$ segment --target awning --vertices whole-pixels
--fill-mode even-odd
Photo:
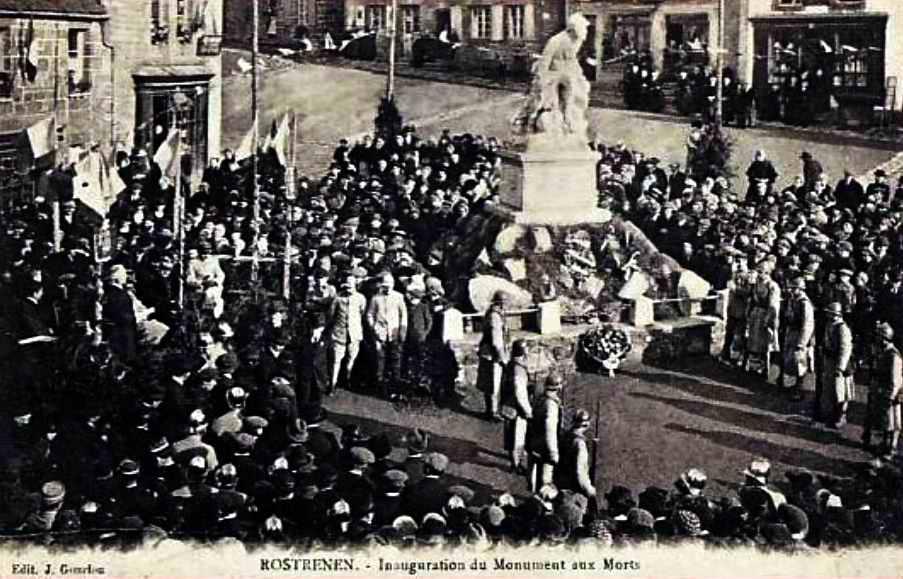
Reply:
[[[137,69],[132,75],[136,82],[141,84],[154,83],[163,83],[168,84],[206,81],[213,77],[214,73],[209,70],[205,65],[163,65],[143,66]]]

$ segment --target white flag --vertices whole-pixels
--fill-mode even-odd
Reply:
[[[237,161],[241,161],[254,155],[253,144],[254,139],[253,130],[253,126],[244,136],[239,146],[235,152],[235,158]]]
[[[164,176],[174,176],[176,170],[179,170],[181,157],[180,153],[181,133],[178,129],[172,127],[166,139],[158,148],[153,158],[154,162],[160,167],[161,171]]]
[[[288,148],[290,141],[290,127],[289,116],[287,113],[283,118],[278,127],[275,134],[269,142],[269,147],[275,151],[280,164],[285,168],[288,164],[287,158],[288,156]]]
[[[38,159],[56,150],[56,126],[54,117],[51,116],[29,127],[26,132],[28,137],[34,159]]]

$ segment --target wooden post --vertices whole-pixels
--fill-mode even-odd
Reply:
[[[178,222],[178,227],[177,232],[179,243],[179,266],[178,291],[178,302],[180,311],[184,311],[185,280],[187,272],[185,261],[185,237],[184,233],[185,205],[182,195],[182,178],[181,147],[178,150],[178,161],[176,177],[176,192],[175,196],[178,212],[175,217]]]
[[[389,59],[386,94],[387,100],[391,101],[394,95],[395,65],[396,33],[396,24],[398,20],[398,0],[392,0],[391,6],[392,14],[391,18],[387,18],[387,23],[390,27],[389,32],[390,36],[389,53]]]
[[[717,83],[716,110],[716,120],[715,118],[716,127],[720,130],[723,125],[723,95],[724,97],[723,85],[724,77],[723,72],[724,64],[723,60],[724,50],[724,33],[725,23],[724,18],[725,4],[725,0],[719,0],[718,9],[717,34],[717,53],[716,60],[718,85]]]
[[[257,64],[259,43],[259,0],[252,0],[252,44],[251,48],[252,66],[252,84],[251,88],[252,106],[252,164],[253,194],[253,214],[254,226],[252,240],[252,254],[254,258],[251,265],[251,282],[257,282],[259,273],[259,265],[257,259],[259,253],[258,249],[260,208],[258,167],[259,157],[258,153],[259,139],[258,80]]]

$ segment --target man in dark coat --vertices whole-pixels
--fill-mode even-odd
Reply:
[[[109,276],[109,283],[105,296],[103,310],[103,318],[106,328],[107,339],[110,344],[111,348],[121,361],[128,364],[134,361],[137,357],[137,348],[138,332],[132,299],[126,288],[127,274],[125,267],[117,264],[111,270]]]
[[[429,512],[440,513],[445,503],[445,491],[446,483],[442,479],[449,462],[447,457],[443,454],[434,452],[427,455],[424,461],[424,478],[414,485],[409,487],[404,497],[404,512],[410,515],[419,521]]]
[[[803,175],[805,184],[808,189],[813,189],[817,180],[824,172],[822,165],[818,161],[814,159],[810,152],[805,151],[801,153],[800,159],[803,161]]]
[[[838,203],[842,208],[849,208],[855,211],[863,201],[864,195],[864,188],[849,170],[845,170],[843,179],[838,182],[835,189],[835,196]]]

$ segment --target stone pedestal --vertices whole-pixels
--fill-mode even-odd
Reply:
[[[456,341],[464,339],[464,323],[462,313],[458,310],[454,308],[449,308],[442,313],[442,340],[445,344],[451,341]]]
[[[502,208],[513,215],[517,223],[547,225],[567,225],[583,223],[605,223],[611,219],[611,212],[597,208],[598,196],[596,185],[596,172],[600,154],[590,150],[543,150],[541,151],[502,151],[502,171],[499,192]]]
[[[654,323],[654,304],[653,300],[642,296],[638,296],[633,300],[633,304],[630,313],[630,322],[633,327],[644,327]]]
[[[543,302],[539,303],[537,315],[538,319],[538,330],[541,335],[547,335],[561,333],[561,307],[558,299],[553,301]]]

